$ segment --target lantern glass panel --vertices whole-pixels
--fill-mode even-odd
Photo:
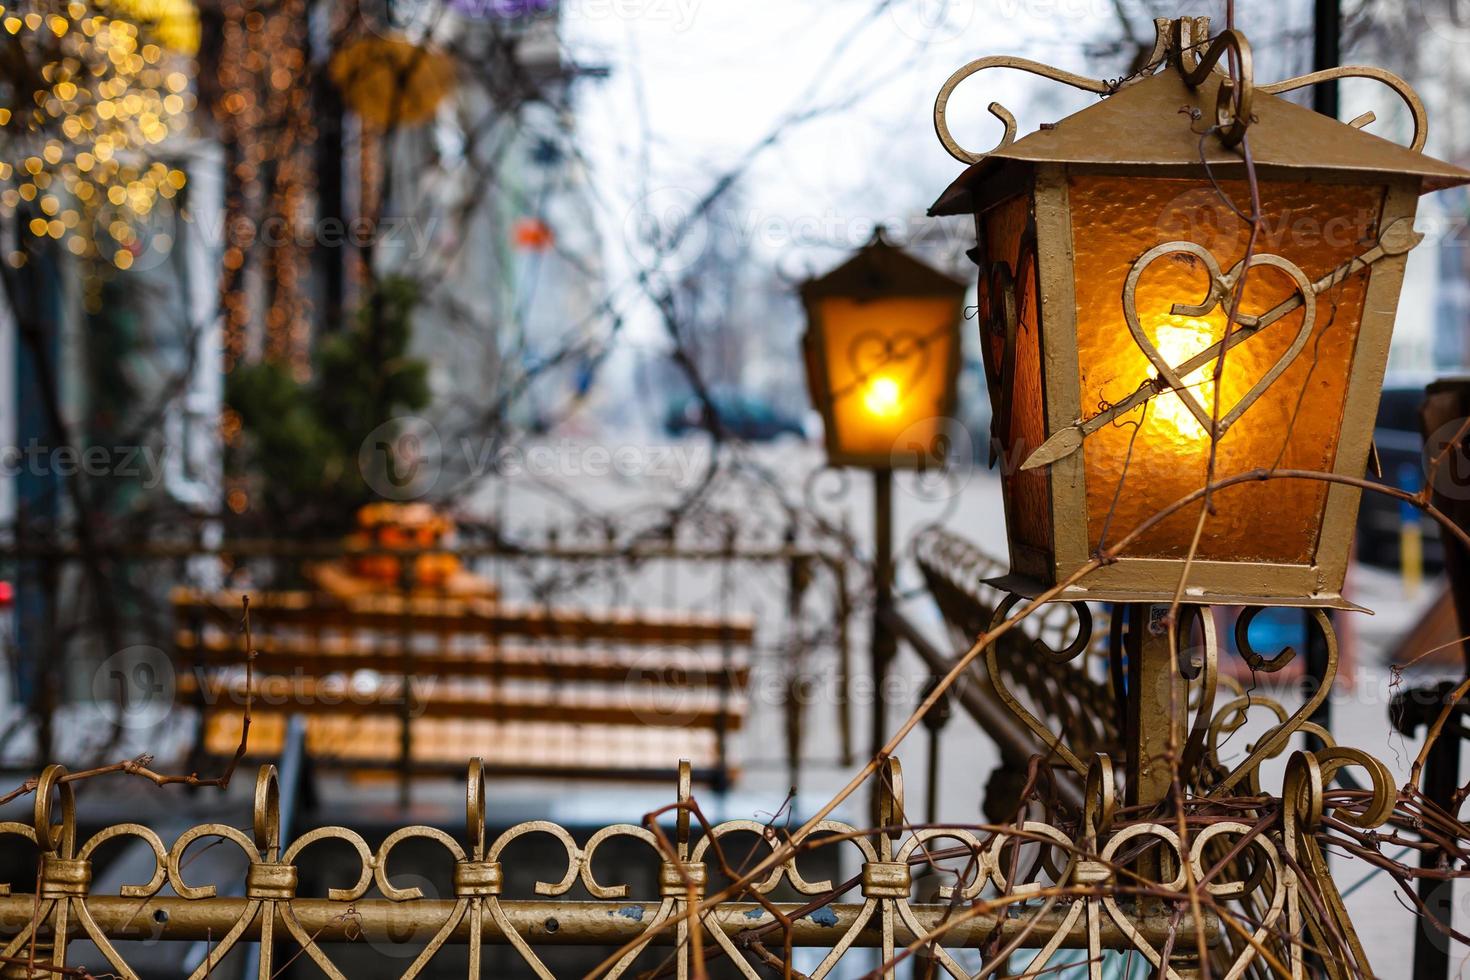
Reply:
[[[1208,181],[1074,174],[1068,186],[1074,232],[1077,351],[1083,412],[1089,416],[1123,399],[1158,372],[1130,333],[1120,300],[1132,265],[1153,246],[1183,239],[1204,246],[1226,272],[1245,257],[1250,227],[1224,203]],[[1344,412],[1344,402],[1370,273],[1351,277],[1318,299],[1315,323],[1299,354],[1219,440],[1216,464],[1217,479],[1259,468],[1333,469]],[[1204,485],[1210,450],[1208,434],[1177,393],[1167,391],[1089,437],[1084,446],[1088,531],[1091,548],[1121,537],[1173,502]],[[1253,252],[1283,256],[1314,280],[1368,250],[1377,239],[1386,189],[1379,185],[1262,181],[1258,184],[1264,221]],[[1218,513],[1199,545],[1199,559],[1309,564],[1315,552],[1328,487],[1319,481],[1286,480],[1244,484],[1225,489],[1215,497]],[[1175,366],[1224,337],[1224,304],[1199,317],[1171,313],[1173,304],[1199,304],[1205,299],[1208,274],[1199,258],[1175,253],[1153,263],[1137,282],[1136,309],[1143,332],[1158,354]],[[1298,309],[1228,351],[1217,394],[1214,361],[1183,378],[1206,413],[1227,414],[1289,351],[1302,329],[1304,313]],[[1199,511],[1190,506],[1156,526],[1127,550],[1132,557],[1182,558],[1188,553]],[[1242,313],[1260,314],[1297,294],[1289,278],[1279,270],[1255,265],[1241,301]],[[1219,182],[1240,214],[1250,214],[1250,194],[1244,180]]]
[[[1019,194],[987,212],[984,220],[985,246],[992,263],[1003,263],[1014,282],[1017,326],[1008,408],[1003,415],[994,415],[992,436],[1005,458],[1001,473],[1006,497],[1011,503],[1008,530],[1012,543],[1025,550],[1016,552],[1018,570],[1045,575],[1054,545],[1050,498],[1050,474],[1046,469],[1020,470],[1019,465],[1045,438],[1044,383],[1042,374],[1034,232],[1031,228],[1031,199]],[[1004,371],[1004,340],[993,331],[986,339],[987,370],[998,375]]]
[[[957,307],[954,296],[897,297],[869,300],[832,296],[819,300],[823,352],[836,444],[845,455],[878,459],[892,457],[896,466],[929,459],[939,438],[946,430],[945,414],[951,389]]]

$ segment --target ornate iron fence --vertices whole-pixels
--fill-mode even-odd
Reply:
[[[550,978],[545,952],[566,945],[601,947],[599,976],[692,976],[718,960],[750,979],[808,947],[820,961],[803,974],[820,980],[857,949],[876,949],[890,978],[901,960],[920,955],[957,980],[970,980],[1001,966],[1028,976],[1083,963],[1092,977],[1113,949],[1167,969],[1168,977],[1188,977],[1202,948],[1219,976],[1240,977],[1250,968],[1302,975],[1306,926],[1317,932],[1297,868],[1316,872],[1322,858],[1313,822],[1322,820],[1322,771],[1362,760],[1300,756],[1293,762],[1285,796],[1301,805],[1281,808],[1264,801],[1250,818],[1190,815],[1167,823],[1124,820],[1114,799],[1111,763],[1094,759],[1083,819],[1020,820],[1001,826],[911,826],[905,816],[901,768],[893,759],[878,770],[873,828],[825,819],[796,834],[748,819],[705,826],[684,768],[675,802],[643,823],[607,826],[581,842],[559,825],[541,820],[520,823],[491,840],[486,832],[484,776],[476,761],[469,765],[464,836],[425,826],[399,828],[375,848],[346,827],[321,827],[289,840],[282,837],[275,770],[260,768],[250,830],[219,822],[191,827],[169,845],[141,823],[121,823],[80,839],[73,786],[60,766],[49,767],[38,782],[33,823],[0,822],[0,837],[22,838],[39,852],[34,892],[0,891],[0,961],[10,977],[87,976],[74,965],[80,941],[91,942],[118,976],[139,977],[122,951],[129,941],[206,941],[207,952],[190,977],[213,976],[231,951],[258,942],[260,980],[304,957],[329,978],[346,977],[332,956],[343,944],[385,942],[409,929],[430,938],[399,976],[418,977],[450,946],[466,947],[468,976],[479,977],[487,948],[510,947],[521,974]],[[437,846],[452,872],[454,897],[441,900],[395,884],[388,867],[396,848],[415,838]],[[122,837],[142,842],[154,857],[151,878],[104,895],[92,890],[93,856]],[[657,894],[636,896],[628,884],[602,881],[594,867],[599,851],[617,839],[641,845],[657,868]],[[238,849],[248,863],[244,896],[224,898],[213,885],[189,880],[190,853],[213,845]],[[357,870],[350,883],[317,897],[300,894],[302,855],[329,842],[351,850]],[[513,896],[506,851],[526,838],[566,861],[559,880],[535,882],[527,897]],[[845,882],[806,880],[800,858],[819,847],[843,847],[859,872]],[[736,855],[740,835],[753,835],[760,848]],[[1164,872],[1151,876],[1138,870],[1150,861]],[[1338,806],[1338,820],[1360,816]]]

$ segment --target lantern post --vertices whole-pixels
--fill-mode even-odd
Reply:
[[[802,343],[811,400],[823,418],[825,451],[830,465],[866,469],[872,474],[874,509],[874,555],[872,571],[875,594],[869,653],[874,687],[871,740],[874,752],[887,741],[886,682],[898,644],[885,619],[893,603],[893,470],[922,468],[943,455],[954,410],[960,355],[960,326],[968,284],[932,268],[891,244],[880,226],[870,241],[836,269],[800,286],[808,324]]]
[[[1272,85],[1254,82],[1249,43],[1233,28],[1211,38],[1207,17],[1156,21],[1157,40],[1141,71],[1120,80],[1090,79],[1022,58],[987,56],[962,67],[942,86],[933,113],[940,142],[968,168],[932,206],[931,215],[969,215],[975,227],[979,322],[1009,541],[1010,573],[991,583],[1010,594],[1001,615],[1030,600],[1113,605],[1113,686],[1125,734],[1127,793],[1131,804],[1164,804],[1175,790],[1215,797],[1235,791],[1262,760],[1283,753],[1293,732],[1326,735],[1308,721],[1329,695],[1338,660],[1330,611],[1358,609],[1341,593],[1406,257],[1421,238],[1412,223],[1420,194],[1470,182],[1470,171],[1425,156],[1426,112],[1409,85],[1379,68],[1331,67]],[[1296,654],[1260,655],[1250,643],[1250,623],[1264,606],[1299,607],[1317,636],[1322,681],[1299,712],[1247,750],[1246,762],[1226,771],[1203,768],[1217,668],[1212,606],[1245,607],[1236,624],[1236,646],[1253,671],[1278,671]],[[950,133],[949,102],[960,83],[983,71],[1002,68],[1027,72],[1102,96],[1098,103],[1023,137],[1005,107],[989,103],[1005,134],[984,154],[967,150]],[[1388,85],[1409,109],[1414,132],[1407,146],[1365,133],[1371,113],[1345,124],[1279,97],[1295,89],[1333,85],[1342,77],[1366,77]],[[1091,767],[1013,697],[1006,700],[1059,764],[1086,778]],[[1000,684],[992,648],[990,677]]]

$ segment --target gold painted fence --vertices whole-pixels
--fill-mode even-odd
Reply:
[[[1166,823],[1118,820],[1111,762],[1097,755],[1089,773],[1086,811],[1079,820],[1021,821],[1000,827],[913,827],[904,816],[901,768],[892,758],[879,769],[873,829],[827,819],[794,837],[751,819],[704,826],[684,764],[676,802],[641,825],[609,825],[579,844],[565,828],[542,820],[518,824],[489,841],[485,828],[485,782],[477,759],[468,766],[466,833],[462,840],[427,825],[398,829],[374,849],[351,828],[323,827],[283,842],[275,769],[258,770],[251,833],[220,822],[192,827],[167,847],[154,831],[136,822],[114,825],[79,843],[74,793],[61,766],[48,767],[38,784],[34,823],[0,823],[0,837],[25,837],[39,852],[36,893],[0,892],[0,975],[12,977],[86,976],[69,965],[78,940],[90,940],[122,978],[140,976],[118,949],[128,940],[205,941],[209,949],[191,977],[216,976],[230,951],[258,942],[260,980],[305,957],[330,978],[347,976],[332,958],[343,943],[386,942],[409,931],[432,937],[399,976],[423,975],[447,944],[468,946],[468,976],[479,977],[486,946],[513,947],[526,976],[553,977],[542,956],[551,946],[604,946],[600,976],[698,976],[717,960],[753,979],[802,948],[816,948],[805,976],[824,978],[852,949],[881,949],[887,977],[908,956],[925,956],[949,977],[971,979],[999,967],[1031,977],[1069,963],[1095,977],[1108,954],[1168,962],[1166,977],[1196,976],[1202,951],[1216,976],[1239,977],[1249,966],[1278,975],[1301,975],[1303,928],[1315,933],[1293,869],[1319,863],[1312,822],[1322,820],[1322,772],[1310,753],[1296,754],[1284,796],[1299,807],[1263,806],[1247,820],[1200,815]],[[395,848],[415,837],[437,843],[453,868],[454,898],[440,899],[394,885],[386,868]],[[125,836],[145,842],[157,861],[150,879],[106,895],[92,892],[91,858],[101,845]],[[658,868],[659,894],[639,898],[628,885],[599,882],[592,868],[598,849],[619,837],[642,843]],[[359,861],[355,883],[314,898],[298,893],[300,855],[327,840],[350,846]],[[502,855],[513,842],[530,837],[566,858],[560,880],[538,882],[529,898],[509,897]],[[213,845],[237,847],[249,862],[243,897],[228,897],[187,878],[188,852]],[[858,873],[845,883],[806,880],[798,867],[803,854],[824,846],[850,848]],[[737,890],[724,884],[764,860],[770,862]],[[756,851],[727,839],[733,834],[764,842]]]

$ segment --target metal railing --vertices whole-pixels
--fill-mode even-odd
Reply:
[[[694,963],[725,959],[747,978],[808,948],[820,962],[803,972],[819,980],[855,950],[876,949],[888,964],[919,950],[956,978],[972,975],[961,961],[1002,941],[1030,950],[1031,969],[1065,961],[1069,951],[1136,950],[1155,958],[1175,934],[1221,942],[1220,921],[1209,914],[1196,929],[1182,893],[1176,906],[1143,913],[1086,890],[1141,833],[1168,840],[1169,828],[1148,824],[1112,829],[1104,813],[1099,832],[1076,842],[1062,828],[1037,822],[1002,828],[906,828],[900,767],[894,759],[876,777],[882,832],[828,819],[798,837],[747,819],[702,826],[685,766],[676,801],[657,820],[605,827],[579,843],[566,828],[543,820],[525,822],[487,839],[483,772],[470,763],[464,837],[426,826],[403,827],[374,848],[348,827],[319,827],[293,839],[282,824],[281,789],[274,766],[260,768],[250,832],[220,822],[191,827],[168,846],[142,824],[116,824],[78,841],[74,790],[61,767],[47,768],[37,789],[34,823],[0,823],[0,837],[22,837],[38,850],[36,892],[22,895],[0,887],[0,967],[7,977],[53,977],[73,971],[79,940],[89,941],[119,977],[137,977],[123,952],[129,942],[207,942],[207,953],[190,974],[193,979],[216,975],[229,953],[250,948],[253,975],[268,980],[300,956],[332,978],[348,975],[332,958],[341,945],[392,943],[408,932],[429,938],[398,976],[417,977],[449,946],[466,947],[468,977],[479,977],[489,949],[508,948],[514,955],[509,974],[553,978],[545,958],[553,947],[594,947],[601,977],[623,977],[636,965],[649,975],[689,976]],[[452,870],[453,898],[437,898],[395,884],[387,868],[396,848],[414,839],[435,844]],[[99,847],[122,837],[144,842],[157,862],[151,879],[102,895],[92,891],[92,857]],[[603,882],[594,869],[598,854],[615,840],[641,845],[656,868],[656,895],[636,898],[629,884]],[[356,879],[317,898],[300,894],[302,853],[328,841],[356,855]],[[249,862],[243,896],[225,896],[189,878],[189,853],[218,845],[239,850]],[[529,898],[513,898],[506,850],[525,838],[537,838],[540,852],[565,853],[565,869],[558,881],[535,881]],[[846,848],[861,870],[847,882],[807,881],[799,857],[826,846]],[[929,902],[910,897],[920,867],[953,883]],[[1027,876],[1015,873],[1014,845],[1056,849]],[[789,844],[791,850],[736,890],[724,887],[761,857]],[[1277,845],[1260,839],[1261,860],[1280,870]],[[1056,888],[1078,889],[1076,899],[1059,902],[1045,893]],[[754,858],[740,838],[751,834],[762,844]],[[1277,874],[1278,887],[1290,889],[1290,876]],[[371,975],[387,976],[380,961]]]

